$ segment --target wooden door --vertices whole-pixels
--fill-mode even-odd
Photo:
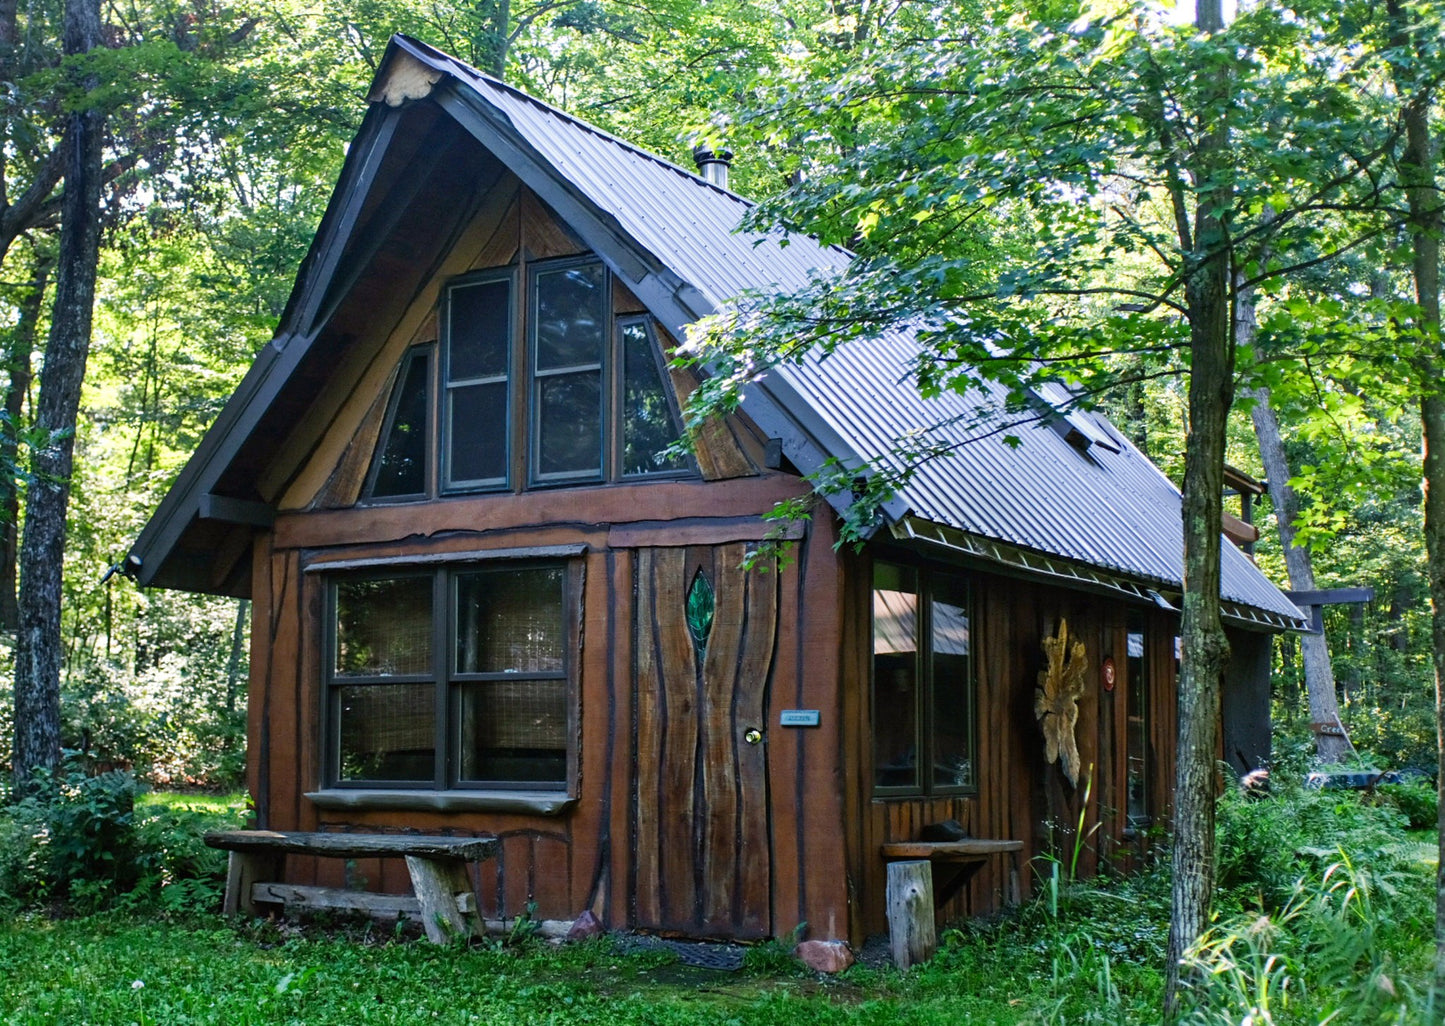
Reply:
[[[633,923],[639,928],[715,937],[756,938],[771,934],[770,845],[768,821],[765,711],[777,623],[777,572],[740,569],[747,547],[740,543],[714,547],[645,549],[638,552],[635,587],[635,763],[633,816],[636,856],[632,892]]]

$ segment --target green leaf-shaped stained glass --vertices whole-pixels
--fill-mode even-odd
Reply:
[[[700,567],[695,575],[686,599],[686,615],[688,627],[695,643],[700,651],[705,648],[714,617],[715,599],[713,588]]]

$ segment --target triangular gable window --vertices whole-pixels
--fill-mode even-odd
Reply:
[[[620,322],[622,358],[621,474],[626,477],[688,470],[686,458],[678,455],[664,457],[663,452],[676,441],[680,434],[669,390],[665,388],[659,348],[646,318],[627,318]]]
[[[410,351],[405,358],[384,426],[381,443],[377,448],[369,476],[370,482],[369,495],[374,498],[424,497],[427,493],[427,468],[429,463],[428,424],[431,354],[431,347],[419,347]]]

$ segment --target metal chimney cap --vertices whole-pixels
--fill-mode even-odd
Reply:
[[[719,163],[729,166],[734,156],[733,152],[725,148],[714,149],[704,144],[699,144],[693,148],[694,161],[701,171],[706,165]]]

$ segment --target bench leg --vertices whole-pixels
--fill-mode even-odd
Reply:
[[[460,911],[457,898],[459,894],[475,893],[465,861],[457,859],[436,859],[407,855],[406,861],[420,909],[421,920],[428,939],[433,943],[444,944],[455,938],[481,934],[482,930],[476,910],[479,906],[473,902],[473,912],[465,915]]]
[[[254,884],[281,880],[282,859],[281,855],[234,851],[229,852],[227,881],[223,907],[223,912],[228,915],[242,913],[251,916],[259,915],[263,909],[253,901],[252,893]]]
[[[901,969],[931,959],[936,952],[937,942],[932,874],[932,864],[927,860],[892,861],[888,864],[886,899],[891,951],[894,962]]]

